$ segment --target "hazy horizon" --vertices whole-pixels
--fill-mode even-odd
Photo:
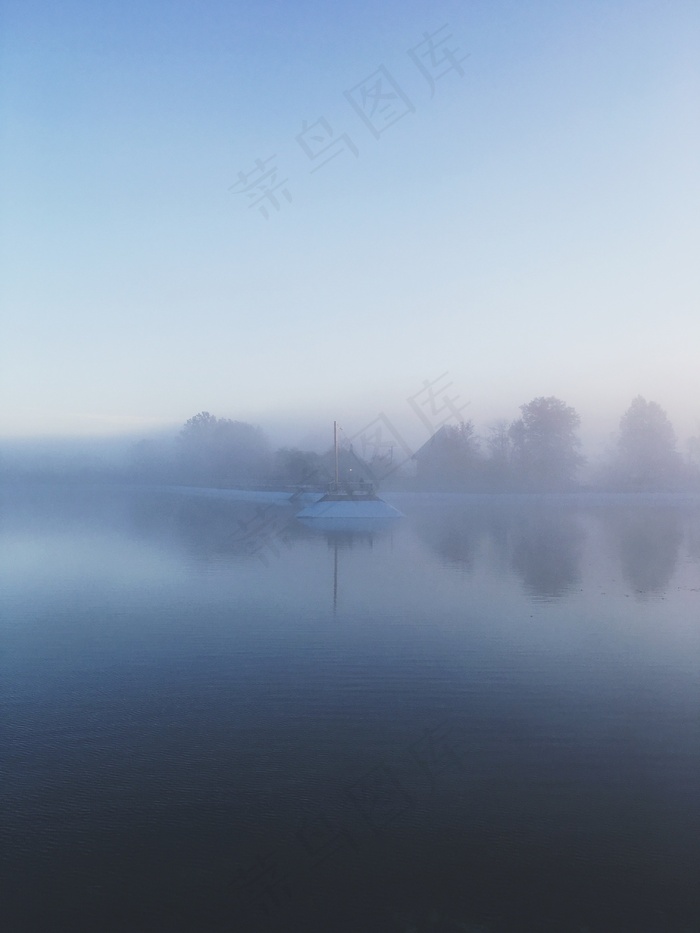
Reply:
[[[179,422],[145,430],[119,433],[0,437],[0,467],[57,468],[91,466],[95,468],[130,465],[139,444],[144,441],[154,442],[164,454],[179,435],[187,418]],[[353,444],[359,454],[377,429],[381,442],[395,444],[398,458],[403,461],[418,450],[432,436],[427,423],[429,411],[423,419],[406,402],[401,413],[378,410],[364,417],[345,421],[337,419],[299,418],[285,423],[281,418],[248,422],[261,429],[272,450],[287,448],[324,453],[333,446],[333,420],[338,420],[340,442]],[[582,478],[611,460],[616,447],[620,418],[608,419],[610,430],[606,431],[602,422],[597,426],[588,425],[583,421],[577,433],[585,460],[582,471]],[[466,404],[462,418],[473,421],[477,440],[485,454],[490,429],[495,420],[480,421],[473,417],[471,405],[458,398],[454,405]],[[689,455],[688,440],[700,434],[700,426],[694,435],[685,436],[677,432],[677,450],[684,459]],[[441,424],[456,425],[459,421],[446,410],[433,417],[435,431]],[[216,418],[244,421],[231,412],[211,411]],[[521,415],[519,408],[501,419],[511,424]],[[448,375],[441,384],[450,384]],[[457,389],[452,383],[451,393]],[[188,418],[198,413],[190,412]]]

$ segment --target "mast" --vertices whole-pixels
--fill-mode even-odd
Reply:
[[[337,421],[334,421],[334,447],[335,469],[335,484],[337,489],[339,481],[339,461],[338,448],[337,425]]]

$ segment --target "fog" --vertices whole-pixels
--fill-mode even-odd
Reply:
[[[697,1],[423,0],[342,3],[130,0],[17,1],[2,5],[0,325],[0,733],[0,922],[11,933],[684,933],[700,930],[700,678],[700,330],[698,262],[700,251],[700,5]]]
[[[432,395],[424,410],[416,406],[412,431],[381,412],[361,426],[337,423],[339,449],[339,477],[344,483],[361,477],[377,486],[428,491],[499,492],[523,491],[552,492],[591,490],[666,491],[700,489],[700,434],[681,442],[669,417],[658,403],[636,395],[605,443],[584,445],[579,412],[555,396],[541,396],[521,406],[515,418],[494,420],[480,427],[469,417],[471,405],[459,406],[446,388],[443,395]],[[177,430],[114,437],[26,439],[0,442],[0,477],[6,480],[145,483],[223,488],[282,488],[312,484],[322,489],[335,475],[332,426],[293,420],[274,433],[247,422],[204,412],[192,416]]]

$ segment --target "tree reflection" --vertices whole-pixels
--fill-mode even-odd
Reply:
[[[474,503],[465,504],[457,498],[446,500],[432,501],[428,507],[413,513],[414,521],[421,536],[429,546],[439,557],[442,564],[455,569],[472,571],[480,543],[488,528],[488,515]]]
[[[522,578],[523,582],[532,595],[542,598],[556,598],[566,595],[580,580],[580,566],[584,536],[576,515],[564,515],[558,512],[548,510],[543,513],[539,510],[515,520],[512,536],[512,567]]]
[[[624,578],[629,586],[639,595],[658,595],[664,593],[676,569],[683,532],[680,512],[676,508],[653,505],[647,503],[618,508],[604,514],[611,538],[618,552]]]
[[[696,502],[695,507],[689,510],[685,517],[685,535],[687,550],[690,558],[695,562],[700,562],[700,503]]]
[[[559,503],[555,505],[540,497],[477,497],[467,505],[455,502],[428,510],[420,516],[419,529],[423,538],[439,556],[446,567],[472,571],[480,556],[505,577],[515,570],[533,596],[548,598],[559,597],[568,592],[579,580],[579,568],[583,544],[583,533],[576,514],[569,506],[564,513]]]
[[[207,490],[148,498],[142,496],[135,502],[132,517],[133,526],[140,536],[163,538],[180,545],[197,558],[214,559],[229,557],[246,558],[254,557],[265,562],[279,550],[296,531],[293,522],[295,508],[282,501],[273,501],[262,499],[237,500],[226,497],[225,493],[207,495]]]

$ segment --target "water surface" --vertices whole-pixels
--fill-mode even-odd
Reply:
[[[182,490],[36,487],[5,489],[0,500],[2,927],[15,933],[189,933],[215,931],[418,933],[542,931],[700,931],[700,792],[700,502],[690,497],[387,496],[406,516],[393,528],[313,531],[295,520],[295,507],[275,500]]]

